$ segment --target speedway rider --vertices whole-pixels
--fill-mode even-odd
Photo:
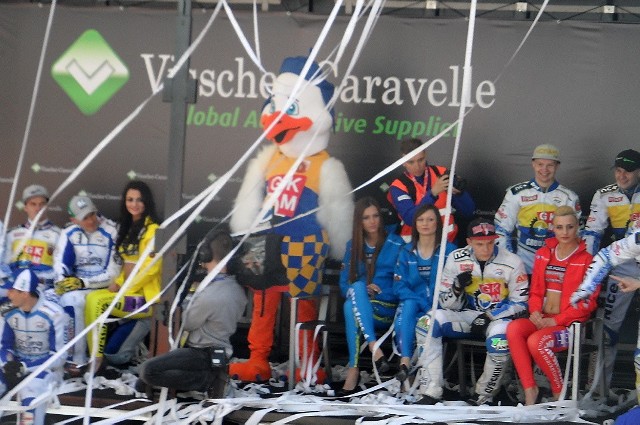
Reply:
[[[60,306],[39,296],[37,288],[40,279],[30,270],[26,269],[18,274],[8,295],[14,308],[4,314],[5,323],[0,336],[2,342],[0,346],[0,394],[4,394],[20,383],[20,381],[58,352],[64,345],[64,332],[67,318]],[[53,388],[62,381],[62,368],[66,356],[61,355],[46,369],[35,377],[31,377],[24,387],[18,392],[22,406],[29,406],[35,399],[48,394],[54,399]],[[43,425],[48,402],[38,402],[33,408],[20,413],[18,423],[26,425],[34,424]]]
[[[535,251],[543,246],[545,240],[553,235],[552,227],[553,213],[559,206],[566,205],[572,207],[580,217],[580,206],[578,196],[572,191],[558,183],[555,179],[555,175],[560,163],[558,147],[548,144],[536,146],[532,156],[532,165],[534,172],[534,176],[531,180],[514,185],[508,188],[503,201],[495,215],[496,232],[499,236],[498,245],[506,248],[511,252],[517,253],[524,262],[527,273],[531,275]],[[513,243],[511,235],[515,229],[517,234],[517,250]]]
[[[640,153],[631,149],[620,152],[616,157],[614,164],[614,174],[616,183],[601,188],[594,194],[590,209],[590,214],[583,233],[589,252],[595,255],[603,244],[601,239],[605,231],[610,228],[613,240],[620,240],[640,217]],[[618,335],[629,306],[635,293],[620,291],[617,282],[613,279],[609,279],[602,291],[604,295],[605,304],[604,308],[605,368],[605,388],[608,388],[611,380],[617,349]],[[640,269],[635,262],[629,261],[617,265],[612,272],[615,276],[637,278],[640,274]]]
[[[68,211],[72,224],[62,231],[55,250],[54,259],[54,267],[56,274],[55,293],[60,296],[59,303],[70,318],[69,322],[68,339],[72,338],[83,330],[86,324],[84,320],[86,297],[90,290],[108,287],[119,274],[122,262],[115,251],[116,228],[113,222],[98,214],[98,210],[90,198],[86,196],[73,196],[68,205]],[[81,365],[87,362],[86,338],[82,338],[76,342],[70,353],[75,364]]]
[[[624,263],[640,263],[640,229],[635,228],[633,233],[620,240],[614,242],[610,245],[600,250],[594,258],[584,279],[580,286],[571,297],[571,304],[575,305],[588,299],[602,283],[612,269]],[[620,290],[634,294],[636,289],[640,286],[638,279],[640,276],[640,271],[633,277],[623,277],[612,274],[609,278],[617,282]],[[640,403],[640,338],[634,354],[634,362],[636,374],[636,389]]]
[[[4,262],[10,266],[13,272],[17,274],[21,269],[30,268],[39,278],[39,290],[43,291],[52,287],[55,278],[53,253],[61,229],[46,218],[46,214],[42,214],[29,239],[32,224],[40,211],[46,207],[49,197],[47,189],[40,185],[31,185],[24,189],[22,200],[28,221],[10,230],[6,236],[5,257]]]
[[[436,310],[431,341],[426,341],[418,364],[422,366],[419,373],[420,386],[418,391],[422,396],[418,404],[436,404],[443,396],[443,352],[442,337],[455,338],[467,338],[475,336],[486,339],[487,354],[483,371],[475,387],[475,396],[467,402],[474,405],[490,403],[494,395],[499,391],[509,353],[506,337],[506,328],[510,321],[526,312],[528,297],[528,280],[522,260],[516,255],[496,245],[497,234],[493,223],[485,218],[477,218],[468,225],[468,246],[454,251],[448,256],[443,272],[439,297],[441,309]]]

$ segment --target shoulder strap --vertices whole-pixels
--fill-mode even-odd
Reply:
[[[403,172],[398,178],[405,186],[407,190],[407,192],[413,201],[415,202],[416,198],[416,190],[414,181],[410,178]]]

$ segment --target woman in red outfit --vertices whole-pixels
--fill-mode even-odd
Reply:
[[[579,239],[578,234],[579,226],[575,211],[571,207],[563,206],[555,211],[553,222],[554,237],[546,240],[545,245],[536,252],[530,288],[529,307],[530,318],[518,319],[510,323],[507,329],[507,338],[513,360],[524,390],[526,405],[536,404],[539,392],[534,379],[532,363],[532,358],[549,379],[554,399],[558,400],[562,387],[562,373],[557,359],[554,353],[566,350],[569,342],[568,327],[572,322],[582,322],[588,319],[597,306],[596,301],[599,290],[593,294],[587,306],[582,303],[577,307],[570,306],[570,296],[578,288],[592,260],[592,255],[586,251],[585,242]]]

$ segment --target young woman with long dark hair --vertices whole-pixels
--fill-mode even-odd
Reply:
[[[394,292],[400,302],[394,326],[396,334],[396,340],[401,352],[400,367],[396,377],[401,381],[407,378],[409,372],[411,359],[415,346],[415,327],[419,318],[427,313],[432,307],[443,226],[439,210],[433,205],[427,204],[420,207],[415,211],[412,229],[412,240],[400,251],[395,272]],[[445,257],[457,247],[453,244],[447,241],[445,251]]]
[[[119,227],[116,243],[116,250],[123,262],[122,272],[108,288],[95,291],[88,295],[85,313],[85,319],[87,324],[94,322],[109,306],[122,286],[128,278],[145,250],[154,237],[158,226],[158,218],[156,212],[155,204],[151,190],[146,183],[139,181],[131,181],[124,188],[121,199]],[[137,272],[122,299],[111,312],[112,316],[125,317],[160,293],[161,281],[162,260],[157,261],[153,266],[149,267],[154,258],[153,252],[144,261]],[[97,367],[102,364],[107,328],[103,326],[98,329]],[[133,319],[149,318],[152,313],[150,308],[129,317]],[[88,336],[88,345],[91,353],[93,345],[92,332]]]
[[[345,327],[349,353],[349,362],[347,375],[344,385],[339,394],[346,395],[356,392],[359,379],[359,359],[360,337],[362,333],[372,353],[378,371],[384,372],[390,369],[382,351],[374,348],[377,341],[374,330],[388,328],[392,323],[397,303],[397,299],[393,292],[393,273],[399,251],[404,242],[397,234],[389,233],[385,230],[380,211],[380,207],[376,200],[366,196],[355,203],[352,240],[347,243],[340,280],[341,291],[346,300],[344,304]]]

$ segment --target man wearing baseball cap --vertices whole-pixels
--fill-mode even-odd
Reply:
[[[84,315],[86,296],[91,290],[108,287],[120,273],[121,262],[115,251],[115,242],[117,235],[115,223],[98,214],[98,209],[88,196],[78,195],[72,197],[68,205],[68,211],[72,224],[62,231],[55,250],[54,259],[54,269],[56,274],[55,293],[60,296],[59,303],[70,317],[68,335],[72,338],[85,328]],[[69,353],[74,363],[81,365],[87,362],[86,338],[81,338]]]
[[[6,241],[5,263],[9,265],[15,274],[24,269],[29,268],[37,275],[40,281],[39,289],[43,291],[52,287],[54,279],[53,260],[53,252],[61,229],[46,218],[46,212],[42,214],[35,224],[35,220],[41,210],[46,207],[49,198],[49,194],[46,188],[40,185],[30,185],[24,189],[22,198],[23,208],[28,220],[24,223],[8,231]]]
[[[64,346],[64,333],[66,317],[60,306],[39,296],[39,279],[31,269],[25,269],[18,272],[12,287],[8,292],[8,296],[14,308],[5,313],[5,323],[0,336],[0,366],[2,370],[0,374],[0,395],[10,390],[23,380],[28,380],[25,386],[18,392],[23,406],[29,406],[34,399],[45,394],[62,381],[62,368],[66,355],[58,351]],[[20,413],[18,423],[23,424],[44,424],[46,410],[49,402],[42,402],[32,409]],[[56,360],[44,371],[35,376],[29,374],[53,356],[57,356]]]
[[[558,148],[550,144],[543,144],[536,147],[532,156],[532,165],[534,172],[534,176],[531,180],[519,183],[508,188],[503,201],[495,215],[496,232],[499,236],[498,244],[519,255],[522,259],[525,265],[527,273],[531,275],[535,251],[543,246],[545,240],[553,235],[552,226],[553,214],[557,207],[564,205],[572,207],[580,216],[580,206],[578,197],[576,193],[561,185],[555,180],[555,175],[560,163],[560,154]],[[513,244],[512,235],[515,229],[517,242]]]
[[[442,337],[455,338],[486,337],[487,354],[483,371],[475,387],[475,394],[467,403],[477,405],[490,403],[494,395],[500,390],[501,382],[509,355],[506,333],[508,323],[526,310],[528,298],[528,279],[522,260],[516,255],[496,245],[498,237],[493,221],[479,217],[470,223],[467,230],[467,246],[454,251],[448,256],[443,271],[439,296],[439,303],[442,308],[435,311],[432,339],[424,344],[419,363],[422,367],[419,372],[420,386],[418,391],[422,396],[418,404],[434,404],[442,399],[443,354]]]
[[[614,160],[614,173],[615,183],[606,186],[596,191],[591,202],[590,213],[583,233],[589,252],[594,255],[612,242],[622,239],[640,218],[640,153],[632,149],[627,149],[619,153]],[[602,290],[605,300],[604,313],[605,361],[605,384],[604,388],[608,388],[612,375],[617,349],[618,334],[634,294],[633,292],[623,292],[618,290],[617,282],[613,280],[607,280]],[[618,265],[613,269],[612,274],[616,276],[637,278],[640,274],[640,269],[635,262],[625,262]],[[609,229],[612,236],[610,240],[602,240],[602,236]]]

